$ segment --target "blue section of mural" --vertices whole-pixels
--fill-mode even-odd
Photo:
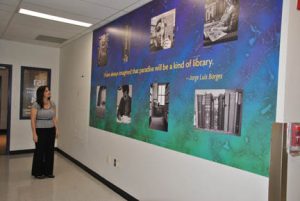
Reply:
[[[270,141],[271,127],[275,120],[279,58],[279,51],[282,5],[282,0],[241,1],[229,0],[235,5],[236,18],[238,22],[237,30],[227,33],[223,30],[219,32],[220,23],[212,28],[217,20],[221,21],[225,12],[232,12],[231,8],[226,7],[227,0],[184,0],[156,0],[144,6],[95,31],[93,37],[93,43],[90,116],[90,126],[188,154],[234,167],[261,175],[269,176]],[[206,90],[207,95],[215,89],[234,90],[242,90],[242,98],[241,111],[234,114],[240,114],[240,122],[234,124],[241,129],[237,132],[226,132],[224,126],[220,129],[213,126],[209,129],[198,124],[198,120],[205,117],[200,115],[201,105],[197,106],[197,100],[196,91]],[[131,123],[117,123],[118,91],[121,95],[120,85],[132,85],[131,97]],[[154,83],[169,83],[165,90],[169,94],[162,94],[168,98],[155,109],[154,103],[156,99],[151,99],[150,90]],[[168,130],[150,128],[151,121],[157,116],[162,107]],[[155,45],[155,38],[160,29],[164,29],[164,37],[168,37],[166,46],[157,51],[151,51],[151,45]],[[105,115],[97,115],[97,100],[101,95],[96,91],[100,86],[105,86],[106,92],[102,102],[105,107]],[[164,19],[166,24],[159,25],[159,19]],[[125,34],[125,26],[129,27],[129,34]],[[227,35],[217,39],[219,33]],[[124,59],[124,55],[129,58],[127,63]],[[204,43],[208,39],[212,40],[208,43]],[[103,63],[98,61],[108,59]],[[101,46],[104,50],[101,55]],[[204,36],[207,30],[208,36]],[[223,40],[228,36],[228,40]]]

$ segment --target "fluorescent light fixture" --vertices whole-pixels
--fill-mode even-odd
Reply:
[[[92,24],[79,21],[69,19],[56,16],[46,14],[29,10],[21,8],[19,10],[20,15],[21,14],[23,14],[32,16],[46,19],[61,22],[76,25],[86,27],[90,27]]]

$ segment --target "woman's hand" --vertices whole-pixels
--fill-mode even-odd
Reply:
[[[58,128],[56,128],[55,136],[57,139],[59,135],[59,131]]]
[[[37,109],[33,107],[32,106],[31,113],[31,123],[33,138],[34,143],[37,143],[38,141],[38,137],[36,131],[36,123]]]
[[[38,142],[38,138],[37,134],[33,134],[33,139],[34,143],[37,143]]]

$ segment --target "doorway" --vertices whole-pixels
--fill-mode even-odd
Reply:
[[[0,64],[0,155],[4,155],[9,153],[10,135],[10,127],[11,107],[11,91],[12,71],[12,65]]]

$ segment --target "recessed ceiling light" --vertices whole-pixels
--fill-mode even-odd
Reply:
[[[19,10],[20,15],[21,14],[23,14],[32,16],[46,19],[61,22],[76,25],[86,27],[90,27],[92,24],[79,21],[69,19],[60,17],[47,14],[42,13],[29,10],[21,8]]]

